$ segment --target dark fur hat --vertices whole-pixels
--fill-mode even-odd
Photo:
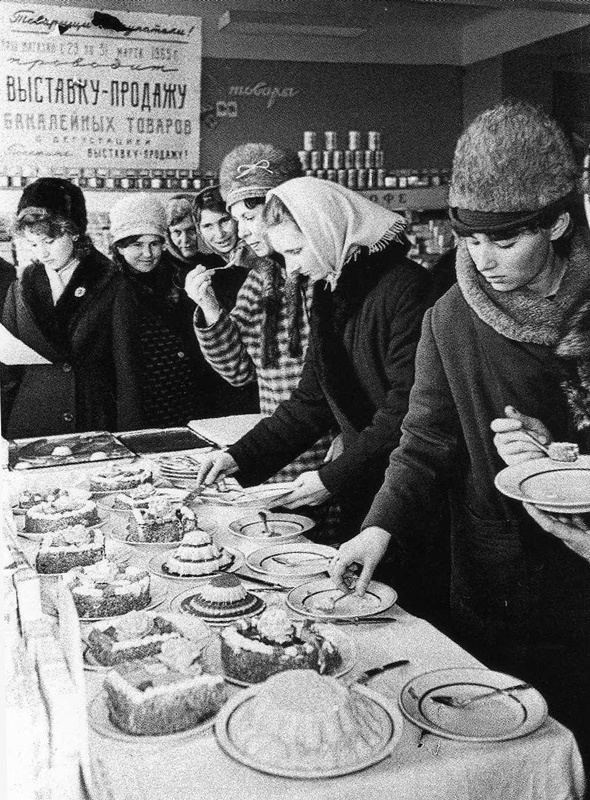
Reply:
[[[81,234],[86,233],[87,223],[87,216],[86,205],[83,193],[79,187],[67,180],[59,178],[44,177],[37,180],[25,187],[17,207],[17,215],[26,209],[33,208],[44,209],[59,215],[75,224]]]
[[[241,200],[257,197],[264,197],[268,191],[290,179],[303,176],[298,154],[292,151],[279,148],[267,143],[247,143],[238,146],[225,156],[220,167],[220,192],[228,207]]]
[[[500,213],[535,211],[540,210],[567,196],[576,188],[577,168],[573,153],[564,133],[555,121],[539,108],[522,102],[505,102],[480,114],[461,135],[455,151],[449,199],[449,206],[474,211]]]

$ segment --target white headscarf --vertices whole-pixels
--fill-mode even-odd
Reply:
[[[274,195],[284,203],[318,259],[331,272],[327,280],[334,286],[346,262],[364,245],[371,252],[382,249],[393,240],[400,241],[406,226],[406,221],[403,216],[382,207],[353,191],[332,182],[312,177],[302,177],[289,180],[268,192],[267,200]]]

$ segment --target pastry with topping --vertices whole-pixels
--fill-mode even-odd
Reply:
[[[197,528],[197,519],[195,513],[189,508],[167,497],[156,497],[149,500],[145,507],[132,509],[132,514],[129,525],[128,540],[137,542],[156,543],[181,541],[184,534]]]
[[[89,476],[89,480],[90,490],[94,492],[115,492],[133,488],[145,483],[152,483],[152,472],[146,467],[141,465],[125,464],[112,464]]]
[[[39,573],[48,574],[64,573],[73,568],[91,565],[105,558],[105,542],[103,533],[99,530],[88,528],[79,524],[74,526],[47,533],[44,537],[36,557],[36,568]]]
[[[107,559],[87,567],[73,569],[66,574],[65,580],[71,591],[78,613],[80,617],[102,617],[122,615],[134,610],[140,610],[148,606],[151,600],[150,591],[150,577],[148,572],[137,567],[120,565]]]
[[[162,565],[162,571],[168,574],[181,577],[211,575],[226,569],[233,564],[234,558],[224,547],[214,544],[211,534],[199,529],[185,533],[178,548],[172,551]]]
[[[79,524],[90,527],[100,522],[96,504],[85,491],[59,489],[42,495],[43,499],[39,502],[33,504],[26,508],[24,528],[25,532],[42,533],[54,531]]]

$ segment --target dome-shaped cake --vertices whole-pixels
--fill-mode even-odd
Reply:
[[[198,529],[184,534],[179,546],[171,553],[165,561],[162,568],[167,573],[180,576],[190,576],[211,575],[227,568],[233,563],[233,556],[222,547],[215,545],[211,535],[203,530]]]
[[[276,674],[260,685],[253,698],[242,706],[239,714],[234,714],[230,733],[232,741],[242,752],[262,765],[306,772],[344,768],[371,759],[390,737],[392,723],[383,708],[362,693],[350,689],[333,678],[322,676],[311,670],[294,670]]]
[[[181,604],[181,608],[184,612],[193,614],[200,617],[225,620],[236,618],[250,614],[258,613],[265,605],[264,601],[255,595],[248,592],[236,576],[229,574],[221,574],[195,589],[194,593],[184,599]]]

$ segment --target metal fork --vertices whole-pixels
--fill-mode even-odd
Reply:
[[[468,698],[457,698],[450,695],[435,695],[430,698],[432,701],[452,708],[465,708],[476,702],[500,694],[509,693],[516,691],[532,688],[530,684],[526,683],[521,683],[515,685],[486,691]]]

